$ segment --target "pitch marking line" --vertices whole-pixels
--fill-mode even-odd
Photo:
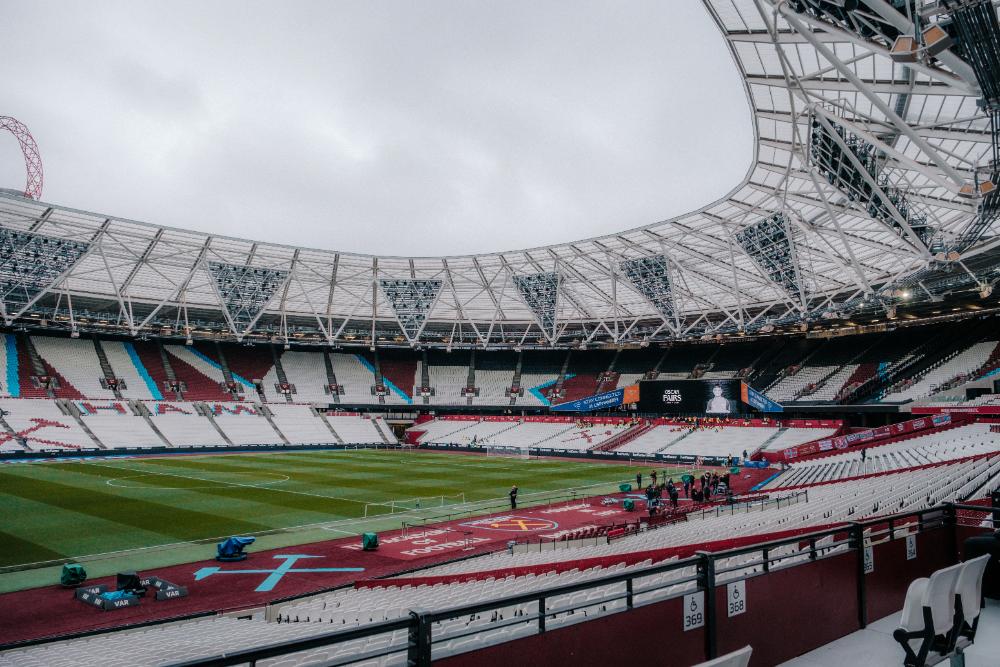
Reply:
[[[191,480],[244,488],[251,488],[259,490],[307,496],[333,500],[340,500],[364,505],[369,503],[364,501],[301,491],[296,491],[285,489],[234,482],[228,482],[203,478],[189,475],[124,467],[112,466],[95,463],[88,463],[80,465],[92,465],[119,471],[124,470],[151,475],[158,475]]]
[[[267,491],[307,496],[333,500],[339,500],[364,505],[391,506],[395,503],[411,502],[416,498],[392,499],[380,502],[373,502],[294,490],[234,482],[228,482],[220,480],[215,480],[183,474],[107,465],[89,462],[79,465],[92,465],[120,471],[125,470],[146,475],[158,475],[191,480],[244,488],[250,488]],[[139,487],[122,487],[115,485],[109,485],[118,488],[141,488]],[[373,519],[383,515],[376,515],[372,517],[363,517],[361,518]],[[415,510],[419,512],[420,508],[409,508],[405,511]],[[218,488],[214,486],[201,488]]]
[[[116,488],[138,489],[145,490],[193,490],[219,488],[219,484],[228,484],[223,480],[218,480],[209,485],[181,487],[158,486],[154,487],[146,486],[133,486],[128,484],[127,480],[138,479],[150,476],[155,473],[148,472],[140,474],[124,476],[110,479],[106,481],[106,485]],[[289,481],[290,477],[284,474],[260,471],[258,472],[230,472],[225,474],[250,476],[257,475],[265,475],[277,478],[270,480],[266,480],[249,484],[255,488],[262,488]]]

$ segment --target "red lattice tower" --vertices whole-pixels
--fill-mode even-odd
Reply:
[[[7,116],[0,116],[0,129],[8,130],[17,138],[24,156],[27,177],[24,195],[29,198],[40,200],[43,186],[43,168],[37,145],[27,127],[15,118]]]

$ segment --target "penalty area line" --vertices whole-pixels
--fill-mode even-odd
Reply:
[[[222,484],[235,487],[256,489],[256,490],[307,496],[332,500],[339,500],[364,505],[371,504],[365,501],[301,491],[297,491],[269,486],[261,486],[203,478],[189,475],[159,471],[152,471],[147,469],[113,466],[89,462],[80,465],[91,465],[118,471],[129,471],[152,475],[158,475],[216,484]],[[117,487],[110,485],[114,488],[129,488],[127,487]]]

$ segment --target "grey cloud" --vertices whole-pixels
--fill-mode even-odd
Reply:
[[[504,250],[572,240],[646,224],[704,205],[738,183],[752,158],[752,130],[742,85],[723,39],[700,3],[644,2],[216,2],[32,2],[13,6],[0,32],[0,71],[8,94],[0,99],[0,114],[15,115],[30,126],[40,145],[46,169],[46,200],[110,214],[262,240],[384,254],[448,254]],[[15,143],[0,136],[0,187],[20,187],[24,178]],[[48,48],[37,47],[37,30],[44,30]]]

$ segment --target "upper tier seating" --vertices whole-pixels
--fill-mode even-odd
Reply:
[[[817,384],[820,380],[836,370],[838,366],[826,365],[822,366],[806,365],[793,374],[785,376],[767,391],[767,395],[777,402],[789,402],[797,398],[802,391],[811,385]]]
[[[144,400],[162,399],[163,384],[158,384],[149,371],[143,364],[133,344],[119,341],[102,341],[102,347],[116,378],[124,381],[124,388],[119,388],[123,397]]]
[[[222,345],[221,348],[230,372],[251,383],[255,380],[263,380],[274,364],[271,352],[269,347],[250,347],[239,345]],[[213,346],[204,345],[195,345],[198,349],[213,359],[218,358]],[[272,399],[275,395],[273,384],[271,387],[264,386],[265,394]]]
[[[885,395],[882,400],[886,402],[903,402],[929,395],[946,382],[959,377],[968,377],[976,371],[983,367],[997,346],[997,340],[992,340],[974,344],[950,359],[934,366],[921,377],[906,386]]]
[[[409,352],[388,349],[379,352],[379,368],[386,386],[389,390],[385,397],[385,403],[393,405],[405,405],[414,403],[413,398],[414,387],[419,384],[420,378],[419,368],[420,362]]]
[[[292,396],[294,401],[302,403],[321,403],[326,404],[332,402],[332,397],[324,388],[328,383],[326,368],[321,352],[285,351],[280,358],[280,363],[289,384],[294,385],[296,391]],[[280,383],[275,366],[267,374],[264,379],[265,391],[274,392],[275,385]],[[371,402],[371,397],[367,387],[365,402]],[[337,378],[339,384],[345,384],[338,371]]]
[[[125,344],[125,351],[130,354],[134,352],[136,371],[148,375],[148,389],[154,400],[160,400],[164,399],[171,400],[176,398],[176,394],[167,389],[168,375],[161,356],[159,347],[154,343],[146,341],[133,341]],[[131,392],[134,385],[129,385],[129,391],[122,394],[129,398],[140,398]]]
[[[552,403],[560,403],[572,401],[591,396],[597,393],[600,375],[607,371],[614,357],[614,353],[610,351],[597,350],[584,352],[577,351],[570,354],[569,363],[567,370],[567,378],[564,382],[562,396],[554,399]]]
[[[92,340],[50,337],[46,336],[32,336],[31,341],[40,356],[63,378],[86,397],[115,399],[114,392],[101,386],[100,382],[104,375]]]
[[[720,346],[717,352],[710,358],[711,369],[702,376],[707,379],[736,377],[739,372],[752,366],[755,360],[759,358],[767,349],[771,343],[753,342],[732,342]]]
[[[476,369],[476,385],[479,390],[479,395],[473,399],[473,405],[508,405],[510,401],[508,391],[512,387],[514,376],[514,370],[484,370]]]
[[[213,362],[189,346],[179,345],[163,345],[168,357],[168,361],[178,381],[182,382],[184,387],[183,394],[185,400],[192,401],[224,401],[231,400],[232,396],[224,389],[225,379],[223,372],[216,362]]]
[[[233,401],[224,384],[226,365],[247,401],[259,400],[251,381],[260,378],[266,402],[286,402],[275,390],[284,374],[297,391],[289,398],[300,403],[359,405],[423,405],[419,389],[425,383],[434,390],[428,405],[509,406],[516,368],[521,364],[520,387],[524,395],[514,399],[514,407],[541,407],[582,398],[598,391],[631,385],[656,369],[659,379],[714,378],[748,374],[748,382],[781,402],[865,401],[880,396],[892,382],[891,392],[884,400],[898,402],[926,396],[943,386],[949,387],[1000,366],[1000,347],[992,328],[997,318],[983,318],[966,334],[961,324],[903,327],[884,333],[837,337],[828,340],[781,338],[772,341],[675,343],[671,346],[621,350],[544,350],[506,351],[436,350],[417,351],[395,348],[329,353],[318,348],[281,351],[271,345],[246,346],[200,340],[189,346],[166,340],[161,345],[173,373],[186,387],[181,397],[170,390],[159,343],[141,339],[128,341],[100,340],[114,376],[124,381],[121,396],[140,400]],[[61,378],[54,392],[57,398],[114,398],[114,391],[100,387],[103,374],[93,340],[2,333],[3,352],[0,356],[0,396],[49,398],[45,387],[35,386],[31,376],[47,373]],[[328,391],[327,355],[343,393],[337,401]],[[377,364],[388,390],[381,400],[374,394]],[[472,378],[479,395],[469,399],[461,394],[470,380],[469,364],[474,364]],[[36,347],[45,373],[36,370],[27,343]],[[960,394],[941,395],[940,400],[957,403]],[[274,354],[280,353],[282,369],[274,364]],[[963,345],[968,349],[949,357]],[[910,372],[912,380],[899,378]]]
[[[551,403],[547,397],[549,389],[554,386],[558,379],[558,373],[522,373],[521,378],[521,386],[524,390],[524,395],[517,399],[517,405],[532,406],[545,406]]]
[[[620,352],[615,362],[614,370],[623,375],[642,377],[647,371],[652,371],[663,355],[665,350],[657,348],[640,348],[638,349],[625,349]],[[623,386],[620,382],[619,386]]]
[[[860,365],[848,363],[842,366],[825,380],[818,388],[802,397],[803,400],[814,401],[833,401],[839,394],[847,382],[854,377]]]
[[[434,389],[434,395],[430,397],[430,404],[441,405],[455,406],[466,405],[467,401],[462,392],[466,385],[469,371],[468,366],[448,366],[428,365],[430,387]],[[418,383],[415,392],[420,388]]]
[[[12,371],[17,366],[16,343],[16,338],[11,334],[0,333],[0,397],[8,397],[12,396],[17,397],[19,394],[19,387],[15,388],[10,386],[10,381],[12,377],[17,378],[17,373]],[[7,369],[12,369],[10,375]]]
[[[620,373],[618,377],[616,388],[620,388],[633,385],[639,382],[644,377],[645,373]]]
[[[2,333],[5,372],[0,381],[4,386],[3,394],[16,398],[50,398],[50,390],[34,379],[40,376],[49,376],[55,381],[52,385],[51,394],[56,398],[66,398],[70,399],[81,398],[82,394],[73,384],[45,359],[39,355],[37,360],[40,368],[33,361],[29,346],[29,340],[27,336]],[[63,350],[56,348],[55,355],[62,358]],[[70,368],[71,372],[76,372],[77,368]],[[55,347],[60,347],[56,342]]]
[[[348,404],[357,403],[375,403],[376,399],[371,392],[375,383],[374,372],[370,369],[359,355],[340,353],[335,354],[331,353],[330,357],[337,381],[344,389],[345,394],[341,397],[341,401]]]

